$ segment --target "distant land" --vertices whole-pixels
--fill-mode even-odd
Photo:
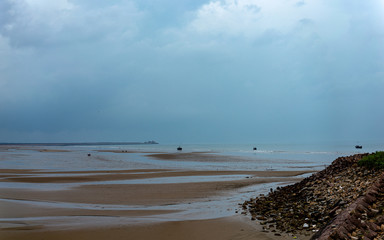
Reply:
[[[158,144],[158,142],[151,140],[152,141],[138,142],[79,142],[59,143],[0,143],[0,145],[20,145],[39,146],[82,146],[101,145],[134,145],[153,144]]]

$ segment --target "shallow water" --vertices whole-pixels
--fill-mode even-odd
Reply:
[[[155,159],[147,156],[152,152],[177,153],[176,145],[165,145],[119,145],[97,146],[48,146],[43,149],[59,150],[65,150],[70,152],[40,152],[30,147],[24,147],[20,149],[16,149],[4,150],[0,152],[0,161],[3,169],[42,169],[79,171],[84,170],[111,169],[180,169],[203,170],[264,170],[268,169],[283,170],[311,169],[320,170],[330,163],[338,157],[351,155],[363,152],[371,152],[379,150],[382,145],[369,145],[361,149],[354,149],[354,147],[349,145],[332,146],[290,145],[258,145],[258,150],[254,151],[252,145],[247,144],[239,145],[184,145],[182,153],[201,152],[208,154],[218,155],[222,157],[221,161],[192,161],[191,159],[174,161]],[[135,153],[125,153],[99,152],[99,150],[122,150],[139,151]],[[91,152],[90,158],[86,155]]]
[[[160,145],[65,146],[27,147],[13,147],[9,149],[1,147],[0,154],[1,169],[16,169],[49,170],[50,174],[44,173],[45,177],[86,176],[91,175],[86,173],[61,173],[65,171],[119,170],[150,169],[225,171],[229,170],[248,171],[266,171],[270,170],[289,171],[299,170],[318,171],[323,169],[338,157],[364,152],[371,152],[382,150],[380,144],[371,144],[358,151],[351,145],[330,146],[288,145],[257,145],[258,150],[254,151],[251,144],[235,145],[183,145],[183,153],[189,153],[204,152],[188,158],[162,159],[151,157],[149,153],[181,153],[176,150],[176,145]],[[285,182],[272,183],[260,184],[223,192],[217,196],[169,205],[144,206],[138,205],[88,204],[61,202],[33,201],[24,201],[12,199],[0,199],[0,203],[10,201],[21,203],[26,205],[47,208],[56,208],[102,210],[177,210],[177,212],[143,217],[122,217],[112,218],[119,222],[136,223],[152,221],[172,221],[213,218],[237,215],[241,210],[238,204],[278,186],[289,184]],[[7,189],[37,189],[41,191],[62,190],[84,185],[117,184],[158,184],[231,181],[243,179],[251,176],[242,174],[236,175],[224,175],[210,176],[182,176],[106,181],[97,181],[66,183],[42,183],[0,182],[0,188]],[[109,222],[113,222],[111,217],[71,216],[51,217],[5,219],[0,217],[0,222],[21,221],[32,222],[33,224],[78,225],[101,222],[104,222],[107,217]],[[101,150],[132,151],[137,152],[99,152]],[[51,150],[63,150],[67,152],[50,151],[40,152],[41,148]],[[204,161],[198,158],[204,154]],[[39,175],[32,172],[29,176]],[[20,176],[14,173],[15,177]],[[142,173],[150,173],[146,171]]]
[[[63,190],[81,186],[86,185],[101,185],[106,184],[110,185],[117,184],[161,184],[184,183],[199,183],[210,182],[233,181],[240,180],[252,177],[249,175],[226,175],[222,175],[208,176],[191,176],[169,177],[161,177],[138,179],[116,180],[97,181],[93,181],[70,183],[43,183],[9,182],[0,182],[0,188],[7,189],[24,189],[45,191],[56,190]],[[53,176],[75,176],[72,174],[47,174]],[[91,176],[91,174],[80,174],[80,176]],[[98,175],[104,175],[103,173]],[[46,174],[43,175],[46,177]]]

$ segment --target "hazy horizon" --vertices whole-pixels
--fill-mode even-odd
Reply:
[[[217,0],[151,1],[147,0],[111,1],[65,0],[5,0],[0,2],[0,142],[121,142],[154,140],[160,143],[294,143],[340,141],[363,144],[368,141],[383,142],[384,103],[384,2],[379,0],[368,1],[300,0]]]

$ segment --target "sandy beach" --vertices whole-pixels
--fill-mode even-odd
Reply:
[[[67,229],[43,229],[43,226],[11,228],[1,230],[1,235],[2,239],[8,239],[12,240],[21,239],[39,240],[52,239],[92,239],[96,240],[109,239],[142,239],[177,240],[181,239],[190,240],[194,240],[199,239],[203,240],[222,239],[226,240],[233,239],[253,239],[266,240],[277,239],[273,235],[261,232],[261,229],[246,218],[238,216],[233,218],[223,218],[206,220],[184,221],[178,221],[166,222],[155,224],[128,225],[113,227],[103,226],[95,228]],[[292,239],[288,237],[278,237],[278,239]],[[306,238],[297,238],[301,240]]]
[[[145,239],[265,239],[276,239],[274,233],[263,233],[261,226],[243,214],[236,195],[249,194],[249,188],[266,190],[267,185],[298,182],[302,175],[312,171],[225,171],[177,169],[104,169],[88,170],[40,169],[8,169],[0,169],[0,239]],[[216,155],[211,156],[200,153],[172,154],[147,153],[149,158],[170,160],[187,159],[194,161],[219,161],[224,157]],[[46,150],[34,149],[41,154],[69,154],[67,151],[51,149]],[[292,236],[279,236],[279,239],[291,239]],[[303,235],[297,239],[307,239]]]

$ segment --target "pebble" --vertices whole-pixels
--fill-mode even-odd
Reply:
[[[261,195],[243,203],[243,209],[247,211],[263,225],[267,224],[271,225],[280,232],[292,233],[297,232],[307,234],[308,230],[312,234],[316,233],[330,222],[333,218],[339,214],[360,196],[364,195],[369,187],[371,187],[379,177],[382,172],[370,171],[357,165],[357,161],[367,154],[357,154],[349,157],[340,157],[324,170],[314,174],[295,184],[284,187],[280,187],[274,191],[270,191],[268,195]],[[376,227],[384,232],[384,222]],[[376,205],[373,209],[380,209]],[[366,213],[362,217],[367,218]],[[374,210],[372,212],[379,213]]]

